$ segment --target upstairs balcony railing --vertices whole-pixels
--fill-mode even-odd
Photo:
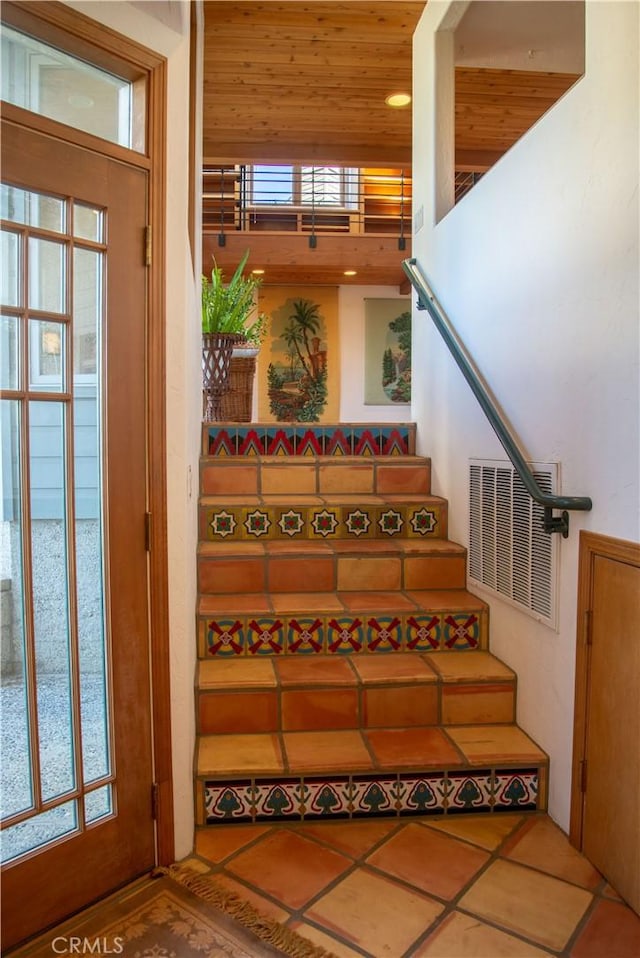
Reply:
[[[232,232],[289,232],[309,234],[311,246],[317,233],[398,236],[398,249],[406,249],[405,237],[411,234],[411,175],[404,169],[382,168],[323,167],[284,165],[229,165],[225,166],[205,166],[203,170],[203,231],[218,234],[220,245],[224,245],[225,234]]]

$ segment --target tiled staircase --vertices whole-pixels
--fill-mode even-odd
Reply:
[[[209,423],[203,427],[200,513],[197,712],[196,811],[198,826],[235,822],[399,816],[545,809],[548,758],[515,724],[516,675],[489,652],[489,618],[486,604],[466,590],[466,549],[447,539],[447,502],[430,494],[430,460],[415,456],[414,425],[312,425],[252,426]]]

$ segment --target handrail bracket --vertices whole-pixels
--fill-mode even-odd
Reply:
[[[553,516],[553,510],[551,506],[545,506],[544,511],[543,528],[546,533],[561,533],[563,538],[568,538],[569,534],[569,513],[565,510],[558,516]]]

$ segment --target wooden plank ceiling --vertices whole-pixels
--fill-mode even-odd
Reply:
[[[288,163],[411,167],[412,108],[392,109],[383,102],[389,93],[412,90],[412,35],[426,3],[422,2],[351,0],[341,2],[254,0],[205,0],[203,155],[205,163]],[[523,135],[578,78],[574,75],[466,67],[456,69],[455,145],[457,169],[486,171]],[[268,267],[265,282],[345,283],[344,268],[358,269],[354,283],[402,282],[401,259],[410,253],[390,250],[388,239],[372,245],[371,238],[336,245],[332,262],[328,237],[323,237],[316,250],[292,237],[276,241],[270,237],[228,235],[226,247],[217,248],[214,236],[205,237],[204,264],[210,263],[213,252],[221,266],[232,269],[250,239],[252,265]]]
[[[411,108],[392,109],[383,102],[388,94],[400,91],[411,93],[412,73],[412,35],[426,3],[400,0],[344,2],[274,2],[210,0],[205,3],[203,153],[206,160],[258,162],[329,163],[348,165],[402,165],[411,162]]]

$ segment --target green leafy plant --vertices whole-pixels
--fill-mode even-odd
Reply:
[[[229,282],[225,283],[222,270],[215,262],[210,277],[202,275],[202,334],[221,333],[230,333],[244,335],[248,344],[259,348],[266,334],[267,326],[267,318],[265,314],[259,314],[252,324],[248,320],[255,308],[257,292],[261,284],[261,280],[252,276],[244,276],[243,271],[250,255],[247,249]]]

